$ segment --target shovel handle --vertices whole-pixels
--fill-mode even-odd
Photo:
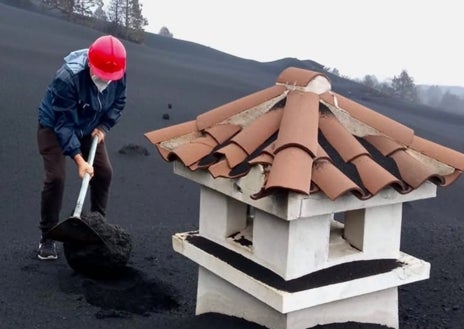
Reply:
[[[85,173],[83,178],[81,187],[76,205],[73,215],[73,217],[76,217],[80,218],[85,198],[88,188],[90,180],[91,179],[90,174],[86,173]],[[98,142],[98,137],[96,134],[93,138],[87,161],[90,166],[93,166],[96,150]]]

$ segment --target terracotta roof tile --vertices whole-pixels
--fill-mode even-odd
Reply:
[[[329,104],[347,112],[352,118],[357,120],[385,135],[390,136],[395,140],[405,145],[410,145],[412,141],[414,134],[413,130],[387,117],[368,108],[345,97],[334,92],[328,92],[322,95],[321,94],[321,99]]]
[[[444,178],[441,176],[436,174],[433,167],[430,166],[425,163],[420,161],[403,150],[399,150],[391,155],[397,165],[402,178],[405,182],[413,188],[417,188],[427,180],[434,180],[441,185],[444,184]]]
[[[216,124],[229,120],[236,115],[246,111],[250,111],[255,107],[257,107],[266,102],[272,102],[273,99],[277,98],[287,91],[285,87],[276,85],[241,98],[199,115],[196,120],[199,129],[202,130],[210,127]]]
[[[305,151],[298,147],[293,147],[289,146],[281,150],[274,156],[274,160],[272,164],[272,169],[269,174],[267,182],[265,186],[265,190],[276,189],[286,189],[306,194],[309,194],[310,189],[313,158]]]
[[[266,146],[261,150],[260,151],[258,155],[252,159],[248,160],[250,164],[264,164],[271,165],[273,161],[274,157],[275,141],[273,141]]]
[[[145,135],[148,140],[154,144],[158,144],[162,142],[167,141],[174,138],[198,132],[197,126],[195,120],[163,128],[146,133]]]
[[[292,67],[290,67],[281,72],[281,73],[278,77],[276,83],[291,86],[308,87],[312,91],[318,94],[327,91],[330,87],[330,83],[327,77],[321,73],[303,69]],[[321,92],[316,91],[321,90]],[[315,84],[319,83],[319,85]],[[318,87],[321,86],[321,88]]]
[[[216,145],[218,145],[216,141],[210,136],[206,136],[204,137],[200,137],[188,143],[181,145],[171,152],[170,153],[169,157],[175,156],[181,161],[182,161],[185,166],[189,166],[200,160],[200,159],[209,154]]]
[[[444,180],[443,184],[440,185],[443,186],[447,186],[451,184],[457,179],[459,178],[459,177],[462,173],[463,172],[459,170],[455,170],[452,174],[443,176]]]
[[[171,152],[168,150],[160,146],[162,145],[158,144],[155,144],[156,147],[159,153],[162,157],[164,160],[169,161],[169,156]]]
[[[364,136],[364,139],[377,148],[384,156],[388,156],[396,151],[401,150],[405,150],[407,146],[404,146],[392,140],[385,136],[379,135],[371,135],[367,136]]]
[[[239,145],[235,143],[229,143],[215,152],[216,154],[224,156],[228,164],[231,168],[239,164],[244,161],[247,157],[248,155],[244,149]]]
[[[283,111],[282,108],[278,108],[275,110],[269,111],[264,114],[246,127],[242,129],[239,133],[232,138],[232,142],[238,145],[249,155],[255,151],[258,148],[267,140],[278,131],[281,121]]]
[[[377,194],[381,190],[386,187],[391,186],[400,191],[406,191],[407,189],[398,178],[394,177],[391,173],[374,161],[370,156],[364,154],[360,156],[355,158],[351,161],[355,166],[360,177],[362,184],[369,193],[373,195]]]
[[[216,140],[217,144],[221,144],[228,140],[229,139],[241,130],[241,127],[237,125],[231,124],[218,124],[216,125],[215,125],[210,128],[205,129],[204,132],[209,135]]]
[[[222,160],[218,162],[210,166],[209,166],[208,170],[214,178],[221,177],[229,177],[229,173],[231,169],[226,160]]]
[[[370,195],[366,193],[349,178],[345,175],[335,166],[331,162],[326,159],[322,159],[314,163],[313,170],[313,175],[312,180],[322,192],[326,194],[329,199],[334,200],[340,196],[350,192],[355,193],[360,198],[364,199],[369,197]]]
[[[322,133],[327,140],[338,152],[345,162],[350,162],[354,158],[359,156],[363,154],[367,154],[367,151],[356,139],[337,119],[332,113],[328,113],[324,111],[321,115],[319,121],[319,127]]]
[[[310,92],[305,92],[293,91],[288,94],[285,108],[280,124],[280,130],[278,124],[277,127],[279,130],[274,153],[289,146],[296,146],[301,148],[310,154],[314,157],[316,155],[318,144],[318,130],[319,108],[319,96]]]
[[[462,171],[464,170],[464,154],[422,138],[415,135],[412,141],[411,148],[423,154],[446,164],[450,166],[458,169]]]
[[[234,178],[246,175],[253,166],[262,166],[260,172],[264,177],[261,189],[250,197],[256,199],[280,191],[292,191],[303,194],[322,193],[332,200],[350,192],[361,199],[368,199],[389,186],[401,193],[408,193],[427,181],[443,186],[449,185],[459,177],[464,169],[464,154],[415,135],[412,129],[330,90],[330,81],[321,73],[289,67],[280,74],[275,85],[221,106],[197,116],[196,120],[149,132],[145,135],[157,148],[164,160],[171,161],[178,159],[191,170],[206,170],[214,177]]]

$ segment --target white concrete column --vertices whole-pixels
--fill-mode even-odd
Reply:
[[[221,193],[201,185],[200,197],[199,231],[201,235],[211,240],[222,244],[228,236],[241,230],[246,227],[246,213],[247,205],[241,202],[231,198]]]
[[[345,220],[344,237],[353,245],[364,253],[367,258],[398,258],[400,251],[401,228],[402,220],[402,203],[372,207],[345,212]]]
[[[257,209],[255,213],[253,224],[253,256],[258,262],[281,276],[286,280],[297,278],[310,273],[322,266],[327,262],[329,250],[330,226],[330,215],[324,215],[302,218],[291,221],[285,221],[275,216]]]

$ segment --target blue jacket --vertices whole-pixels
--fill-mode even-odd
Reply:
[[[80,140],[85,136],[90,135],[94,128],[100,129],[106,133],[118,122],[123,112],[126,101],[126,74],[122,79],[111,82],[103,92],[99,92],[91,78],[87,58],[88,48],[72,52],[64,58],[65,63],[57,71],[54,78],[48,87],[39,107],[38,119],[40,125],[53,129],[61,146],[64,155],[73,157],[80,152]]]

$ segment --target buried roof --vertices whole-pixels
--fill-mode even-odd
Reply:
[[[321,73],[290,67],[281,72],[275,85],[213,109],[200,115],[194,120],[145,133],[145,135],[157,148],[162,157],[167,161],[179,160],[192,171],[207,170],[213,177],[236,178],[246,176],[252,168],[258,168],[262,177],[260,186],[250,195],[254,200],[281,190],[306,194],[323,193],[332,200],[350,192],[361,199],[368,199],[386,187],[392,187],[400,193],[408,193],[428,180],[443,187],[456,180],[464,169],[464,154],[422,138],[415,135],[413,130],[360,104],[332,91],[329,80]]]

